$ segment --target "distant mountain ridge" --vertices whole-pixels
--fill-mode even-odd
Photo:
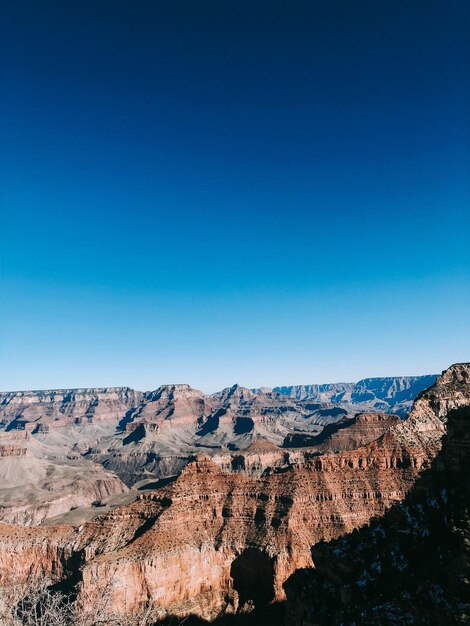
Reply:
[[[436,381],[437,375],[423,375],[418,376],[384,377],[366,378],[356,382],[345,382],[322,384],[315,384],[284,386],[279,386],[272,389],[272,393],[280,393],[290,398],[300,401],[310,400],[313,402],[346,405],[350,408],[359,404],[361,410],[378,410],[395,413],[404,417],[408,412],[415,397],[420,393],[431,386]],[[269,388],[252,389],[252,391],[266,393]]]

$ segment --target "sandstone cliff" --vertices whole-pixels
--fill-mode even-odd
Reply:
[[[126,387],[116,388],[80,389],[35,391],[7,392],[0,393],[0,425],[7,430],[20,429],[26,429],[32,432],[46,432],[51,428],[90,423],[95,421],[108,420],[118,421],[124,417],[126,413],[137,406],[141,401],[142,393]]]

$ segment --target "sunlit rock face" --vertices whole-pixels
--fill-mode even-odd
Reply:
[[[418,397],[407,421],[400,421],[394,416],[375,413],[358,416],[329,430],[317,446],[301,451],[281,449],[271,442],[257,440],[246,450],[233,453],[245,467],[244,471],[226,465],[220,452],[212,458],[202,455],[189,462],[176,479],[157,489],[141,491],[136,500],[78,525],[66,524],[27,529],[0,524],[0,581],[7,582],[15,562],[19,573],[28,571],[27,563],[34,556],[35,573],[47,572],[57,580],[76,580],[77,570],[82,578],[84,598],[91,589],[109,589],[114,607],[125,613],[149,602],[160,609],[161,616],[174,615],[182,617],[192,614],[208,619],[286,597],[283,584],[298,569],[313,566],[312,547],[324,540],[331,541],[367,524],[373,517],[381,517],[392,507],[403,500],[421,474],[431,466],[442,445],[448,411],[470,405],[469,365],[457,365],[444,372],[435,385]],[[267,470],[259,471],[264,462],[272,463]],[[257,399],[241,392],[249,402]],[[252,465],[252,475],[245,469]]]
[[[6,430],[23,429],[33,432],[47,432],[50,428],[86,424],[108,420],[114,421],[119,420],[131,409],[138,405],[142,397],[142,393],[126,387],[80,389],[36,391],[4,392],[0,394],[0,422]]]

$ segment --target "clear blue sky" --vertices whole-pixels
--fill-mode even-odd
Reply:
[[[470,360],[470,124],[469,47],[470,3],[463,1],[329,2],[130,0],[37,1],[7,0],[3,4],[3,21],[2,278],[0,389],[122,385],[148,390],[166,382],[187,382],[208,392],[237,382],[248,386],[355,380],[365,376],[436,373],[455,361]]]

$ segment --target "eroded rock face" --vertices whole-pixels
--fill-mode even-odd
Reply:
[[[329,541],[363,526],[373,517],[381,516],[393,505],[403,500],[422,472],[430,467],[442,444],[448,409],[470,405],[469,365],[450,367],[433,387],[419,396],[407,422],[397,422],[396,418],[377,414],[360,416],[350,424],[353,444],[347,440],[347,428],[337,429],[324,439],[324,451],[312,449],[305,454],[282,450],[283,463],[258,476],[230,472],[204,456],[192,461],[175,481],[157,490],[143,492],[138,500],[75,528],[71,526],[30,529],[14,528],[14,540],[9,539],[12,526],[1,526],[4,538],[0,543],[0,580],[8,580],[14,560],[20,561],[19,572],[27,570],[20,554],[35,558],[39,568],[48,571],[57,581],[69,577],[72,569],[79,570],[85,595],[91,589],[110,588],[114,607],[126,613],[147,602],[159,607],[162,617],[168,614],[183,617],[193,613],[209,620],[222,613],[236,612],[245,603],[252,601],[260,603],[284,598],[283,584],[297,569],[313,566],[311,547],[323,540]],[[245,454],[244,463],[269,457],[275,462],[278,454],[273,444],[259,441]]]
[[[395,626],[406,624],[413,626],[468,624],[470,616],[470,550],[468,540],[470,529],[470,406],[462,405],[446,412],[447,432],[443,439],[443,447],[427,471],[423,472],[405,498],[369,525],[331,542],[318,544],[311,549],[316,568],[308,568],[295,573],[284,583],[288,599],[286,621],[289,626],[340,626],[389,624]],[[458,372],[450,383],[454,384],[458,377]],[[443,376],[443,384],[447,384],[448,376]]]
[[[141,503],[128,506],[134,512],[137,506],[149,520],[149,528],[134,541],[118,551],[109,551],[90,561],[83,570],[84,585],[108,584],[115,592],[114,605],[134,607],[142,602],[142,591],[170,613],[183,617],[194,612],[208,620],[223,611],[235,611],[238,606],[238,594],[231,571],[235,560],[242,558],[247,549],[258,551],[251,569],[258,568],[260,577],[268,560],[272,571],[271,589],[272,599],[284,598],[282,583],[297,568],[311,565],[310,547],[321,539],[335,537],[365,523],[371,516],[382,514],[391,504],[403,497],[426,460],[419,452],[398,450],[386,439],[353,452],[320,456],[300,466],[259,478],[224,473],[209,460],[201,459],[187,466],[177,481],[159,492],[144,494]],[[113,580],[127,580],[125,599],[120,585]]]
[[[109,420],[119,421],[131,409],[137,406],[140,402],[143,393],[125,387],[111,388],[83,389],[6,392],[0,393],[0,423],[6,430],[25,429],[34,432],[46,432],[51,428],[90,423],[94,421]]]
[[[54,580],[60,580],[71,574],[74,563],[75,546],[74,541],[77,531],[71,527],[58,526],[50,528],[41,527],[29,528],[0,522],[0,586],[6,586],[29,580],[30,576],[45,577]],[[67,566],[72,563],[72,567]]]
[[[115,473],[129,488],[141,480],[153,481],[178,474],[194,455],[203,453],[216,456],[226,468],[232,463],[231,454],[248,448],[254,442],[268,439],[275,447],[281,445],[286,433],[293,429],[318,434],[326,421],[338,419],[347,412],[328,405],[303,406],[279,394],[257,394],[236,385],[212,396],[208,396],[186,385],[165,385],[155,391],[143,393],[124,388],[8,393],[0,394],[0,446],[4,445],[4,455],[26,454],[40,475],[45,462],[54,465],[67,465],[69,474],[80,460],[86,459],[87,469],[95,463],[94,472],[109,473],[109,480],[113,482]],[[0,519],[29,523],[43,519],[36,514],[11,517],[16,506],[11,497],[3,500],[0,492]],[[270,464],[271,458],[264,454],[236,471],[254,471],[259,474]],[[11,435],[23,432],[29,434],[21,452],[19,447],[10,448]],[[10,475],[34,475],[33,467],[25,474],[25,467],[9,462]],[[19,496],[22,489],[29,494],[29,480],[25,480],[23,487],[16,483]],[[279,452],[275,465],[282,463],[283,452]],[[80,482],[83,473],[77,468],[76,480]],[[58,514],[58,509],[51,509],[51,513]]]
[[[198,390],[193,389],[188,385],[180,384],[163,386],[153,392],[148,392],[144,394],[142,405],[133,417],[132,424],[155,424],[157,429],[184,426],[195,426],[212,413],[216,404],[207,396]]]
[[[78,507],[89,507],[95,502],[99,502],[110,497],[127,493],[128,489],[118,476],[92,461],[79,456],[65,454],[58,458],[52,454],[50,448],[38,440],[27,430],[14,430],[0,433],[0,474],[2,478],[0,486],[0,521],[28,526],[42,523],[46,519],[60,515]]]
[[[0,430],[25,429],[35,433],[46,432],[51,428],[90,424],[94,422],[111,421],[116,425],[122,421],[124,426],[134,421],[155,421],[161,426],[193,424],[203,425],[205,418],[222,409],[243,416],[259,417],[299,411],[305,416],[313,411],[323,409],[327,417],[327,410],[340,409],[346,413],[377,409],[383,411],[392,408],[394,413],[403,415],[406,402],[409,409],[416,395],[434,383],[436,376],[372,378],[353,383],[338,383],[323,385],[310,385],[251,390],[236,385],[209,396],[186,385],[164,385],[156,390],[144,393],[125,387],[34,391],[0,392]]]
[[[319,452],[338,451],[352,449],[368,443],[378,438],[400,422],[400,418],[396,415],[374,412],[376,413],[360,413],[352,418],[346,417],[332,424],[328,424],[319,435],[314,436],[292,433],[287,436],[284,442],[284,447],[309,447]]]
[[[186,385],[163,385],[154,391],[142,393],[126,387],[16,392],[0,393],[0,459],[10,457],[8,462],[0,461],[5,479],[0,490],[0,520],[33,525],[77,507],[84,507],[101,498],[108,499],[143,481],[150,483],[176,475],[197,454],[209,455],[223,470],[260,475],[270,467],[280,468],[289,463],[301,463],[306,451],[279,449],[293,446],[314,447],[323,428],[338,421],[353,418],[360,408],[375,406],[377,399],[384,399],[400,412],[422,383],[421,379],[370,379],[357,384],[357,388],[348,384],[313,386],[289,395],[266,389],[257,393],[236,385],[209,396]],[[20,433],[30,434],[21,445],[12,444],[12,437]],[[260,453],[255,447],[267,441],[272,447]],[[373,400],[366,398],[367,393],[357,389],[374,389]],[[53,478],[41,483],[48,471]],[[89,477],[89,494],[85,474]]]

